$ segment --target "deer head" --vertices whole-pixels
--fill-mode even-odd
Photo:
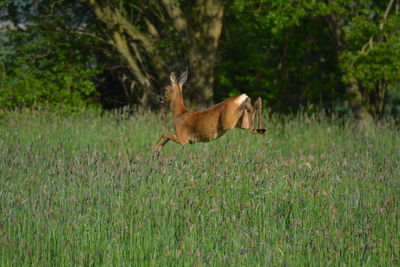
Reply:
[[[187,81],[188,75],[188,71],[186,68],[186,71],[181,74],[178,80],[177,79],[175,74],[173,71],[170,75],[170,85],[166,86],[163,91],[161,96],[160,97],[160,102],[174,101],[175,100],[182,97],[182,88],[183,84]]]

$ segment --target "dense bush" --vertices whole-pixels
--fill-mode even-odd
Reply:
[[[0,57],[0,107],[9,109],[25,107],[41,108],[46,107],[51,109],[58,108],[73,110],[91,104],[96,104],[97,91],[93,79],[98,72],[95,59],[87,46],[91,41],[86,37],[78,35],[66,35],[61,31],[44,30],[45,25],[29,25],[20,30],[1,31],[0,45],[3,53]]]

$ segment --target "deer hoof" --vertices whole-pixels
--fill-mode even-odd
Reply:
[[[160,156],[162,154],[158,151],[156,150],[152,152],[151,157],[153,160],[157,160]]]
[[[151,153],[152,152],[156,152],[157,148],[157,146],[155,145],[151,145],[150,148]]]
[[[253,134],[264,134],[266,131],[266,129],[252,129],[251,132]]]
[[[264,134],[266,131],[266,129],[256,129],[256,132],[259,134]]]

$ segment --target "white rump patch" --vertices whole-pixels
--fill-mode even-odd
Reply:
[[[238,104],[239,105],[243,103],[248,97],[246,94],[242,94],[236,98],[234,102]]]

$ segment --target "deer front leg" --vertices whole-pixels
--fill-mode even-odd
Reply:
[[[175,134],[168,133],[164,133],[160,138],[156,144],[156,151],[159,152],[160,152],[165,145],[171,140],[177,143],[181,144],[181,143],[178,138]]]
[[[254,121],[256,113],[257,111],[258,127],[257,129],[253,128],[251,130],[252,133],[255,134],[264,134],[266,130],[262,128],[262,122],[261,124],[262,117],[261,119],[262,102],[261,97],[258,97],[258,98],[253,107],[252,106],[251,116],[251,120],[253,123],[254,125]]]

